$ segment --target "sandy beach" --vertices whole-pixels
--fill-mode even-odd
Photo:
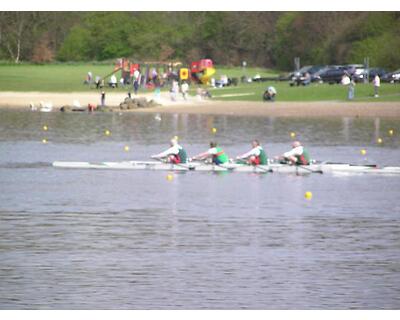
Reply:
[[[168,93],[163,93],[158,101],[161,105],[160,107],[140,109],[125,112],[171,113],[206,114],[244,116],[302,117],[319,117],[330,116],[353,117],[381,117],[386,118],[391,117],[400,118],[400,102],[337,102],[333,101],[307,102],[278,102],[271,103],[261,102],[231,101],[199,100],[194,97],[190,97],[186,102],[180,95],[176,101],[171,101]],[[39,107],[40,101],[47,103],[51,102],[56,112],[62,105],[72,105],[74,100],[79,101],[82,106],[92,103],[99,104],[99,92],[91,92],[53,93],[39,92],[0,92],[0,108],[7,108],[23,110],[29,110],[29,104],[32,103]],[[116,106],[126,98],[126,93],[119,93],[107,93],[106,98],[106,104]],[[139,95],[148,99],[154,99],[154,94]]]

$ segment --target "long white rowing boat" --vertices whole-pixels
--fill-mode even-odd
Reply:
[[[155,170],[178,171],[204,171],[219,172],[224,171],[241,172],[270,173],[274,172],[281,173],[293,173],[297,174],[318,173],[361,173],[384,174],[400,174],[400,167],[378,167],[374,165],[357,165],[342,163],[317,163],[305,166],[294,166],[277,163],[273,163],[266,165],[261,165],[255,166],[243,164],[229,163],[221,165],[210,164],[206,164],[202,162],[192,162],[185,164],[173,164],[154,161],[132,161],[110,162],[78,162],[56,161],[52,165],[58,168],[81,169],[105,169],[128,170]]]

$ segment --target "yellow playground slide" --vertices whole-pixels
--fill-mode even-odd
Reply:
[[[206,85],[209,84],[210,79],[211,77],[215,72],[215,68],[209,67],[211,68],[205,68],[203,71],[203,75],[199,77],[201,83]]]

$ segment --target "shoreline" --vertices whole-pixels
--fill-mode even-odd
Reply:
[[[161,106],[149,108],[143,108],[131,110],[121,110],[121,112],[142,113],[168,113],[191,114],[226,115],[239,116],[284,117],[295,117],[299,118],[304,117],[308,118],[313,117],[326,117],[330,116],[341,117],[367,117],[400,118],[400,102],[354,102],[324,101],[302,102],[261,102],[204,100],[199,100],[195,97],[190,96],[188,100],[183,100],[182,96],[178,95],[177,101],[171,101],[168,92],[162,92],[160,97],[157,101]],[[0,92],[0,109],[24,110],[29,111],[29,105],[31,102],[38,106],[41,101],[45,102],[50,102],[54,105],[55,113],[62,105],[72,105],[74,100],[79,101],[82,106],[92,103],[98,104],[100,99],[98,92],[84,92],[58,93],[36,92]],[[106,92],[106,105],[118,105],[127,97],[126,93],[116,92]],[[149,100],[154,99],[154,93],[139,94],[137,97],[144,97]]]
[[[199,104],[191,106],[180,105],[172,106],[164,106],[147,109],[142,109],[134,110],[131,112],[152,113],[166,113],[189,114],[220,115],[243,116],[274,117],[316,118],[323,117],[361,117],[374,118],[378,117],[387,118],[396,118],[400,119],[400,102],[386,102],[382,103],[368,102],[353,102],[349,103],[341,102],[276,102],[272,103],[266,102],[247,102],[237,101],[231,102],[215,101],[211,101],[206,104]]]

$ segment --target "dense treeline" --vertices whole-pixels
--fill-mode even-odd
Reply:
[[[244,60],[253,65],[278,68],[284,70],[293,69],[293,57],[300,57],[302,65],[311,64],[362,63],[364,57],[369,56],[371,65],[392,69],[400,67],[400,13],[394,12],[101,12],[91,13],[69,12],[0,12],[0,59],[13,61],[17,63],[21,61],[43,62],[56,61],[79,61],[106,60],[121,57],[129,57],[138,60],[177,60],[188,61],[204,57],[212,58],[217,64],[238,65]]]

